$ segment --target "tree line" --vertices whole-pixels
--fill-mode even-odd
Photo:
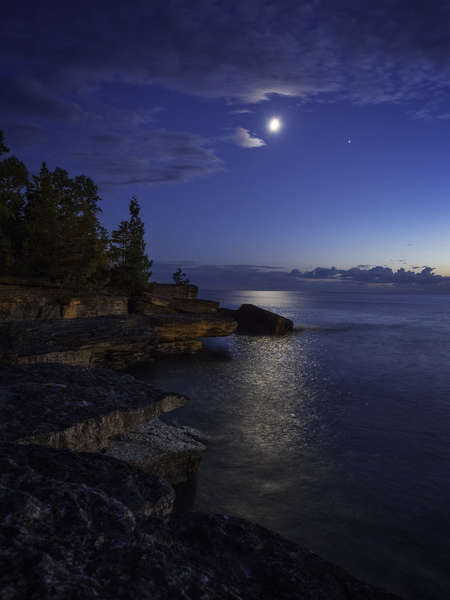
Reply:
[[[144,236],[144,224],[140,216],[140,207],[136,197],[132,198],[129,205],[129,219],[122,221],[110,236],[98,219],[102,212],[100,205],[101,199],[96,185],[91,178],[81,175],[71,178],[65,169],[56,168],[51,172],[44,162],[38,174],[30,174],[24,163],[10,154],[0,130],[0,227],[0,275],[39,278],[60,284],[62,289],[73,291],[108,290],[131,294],[143,293],[150,283],[152,261],[148,258]]]

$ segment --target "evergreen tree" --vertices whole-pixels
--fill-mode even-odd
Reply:
[[[24,258],[27,269],[29,275],[48,278],[53,280],[57,278],[59,254],[61,249],[59,242],[60,233],[58,209],[58,196],[53,184],[52,175],[44,162],[38,175],[34,175],[28,187],[27,194],[27,204],[25,210],[25,233]]]
[[[0,162],[0,274],[15,273],[21,263],[24,234],[24,218],[25,192],[28,181],[28,173],[24,164],[15,157],[8,157]],[[10,152],[4,142],[3,134],[0,130],[0,154]]]
[[[61,248],[60,258],[58,262],[59,278],[64,281],[64,285],[76,289],[91,287],[97,287],[107,282],[108,260],[107,250],[109,241],[106,231],[100,224],[98,216],[101,212],[99,205],[100,200],[97,187],[89,177],[81,176],[70,179],[66,171],[56,168],[53,174],[53,184],[59,196],[59,244]]]
[[[39,176],[35,176],[28,188],[27,197],[28,201],[25,213],[25,262],[30,274],[44,277],[60,282],[62,286],[76,291],[99,284],[107,279],[108,259],[107,251],[108,241],[106,230],[99,224],[98,216],[100,212],[98,190],[93,181],[89,177],[81,176],[71,179],[65,170],[57,168],[52,174],[43,163]]]
[[[144,236],[144,224],[140,216],[140,206],[133,195],[129,207],[130,217],[128,221],[122,221],[117,229],[112,232],[111,241],[111,259],[112,263],[111,278],[111,285],[122,292],[134,294],[140,294],[147,288],[151,274],[152,261],[147,257]]]

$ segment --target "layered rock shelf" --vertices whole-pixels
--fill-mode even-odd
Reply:
[[[32,364],[45,362],[84,366],[122,368],[147,362],[156,356],[175,353],[192,353],[202,348],[200,337],[231,335],[238,325],[229,317],[217,315],[197,315],[177,314],[173,315],[133,315],[125,318],[117,317],[100,317],[87,319],[15,321],[0,324],[0,361],[10,364]]]
[[[218,302],[197,299],[198,287],[191,285],[152,284],[151,291],[138,297],[90,296],[61,300],[57,294],[61,292],[51,287],[8,285],[0,283],[0,362],[11,364],[61,363],[71,365],[120,369],[147,363],[155,358],[176,354],[191,354],[201,350],[203,337],[228,336],[236,330],[238,324],[232,317],[218,313]]]
[[[137,430],[143,425],[157,418],[162,414],[184,405],[187,400],[185,396],[162,392],[129,375],[120,375],[106,369],[91,369],[53,364],[43,364],[34,366],[11,368],[0,365],[0,441],[5,441],[24,444],[39,444],[56,448],[65,448],[77,451],[98,451],[108,447],[110,437],[124,435]]]
[[[76,297],[69,295],[57,285],[42,281],[24,280],[2,277],[0,281],[0,322],[13,321],[17,320],[86,318],[104,316],[124,316],[129,312],[129,308],[137,304],[141,307],[138,311],[132,308],[131,312],[149,312],[149,306],[153,304],[153,312],[159,312],[158,305],[166,308],[163,312],[211,312],[211,302],[197,300],[198,288],[194,285],[151,284],[151,292],[140,298],[131,299],[126,296],[118,296],[114,294],[92,294]]]

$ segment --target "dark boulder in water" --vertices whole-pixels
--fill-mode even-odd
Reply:
[[[230,316],[238,322],[238,327],[237,332],[242,333],[262,335],[280,335],[293,331],[293,322],[289,319],[277,314],[251,304],[243,304],[238,310],[224,309],[219,309],[222,314]]]

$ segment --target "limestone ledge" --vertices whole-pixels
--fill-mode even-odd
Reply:
[[[128,297],[111,295],[87,295],[80,297],[66,297],[66,293],[55,287],[46,287],[26,285],[6,285],[0,281],[0,322],[27,320],[68,319],[107,316],[125,316],[128,312]]]
[[[48,282],[7,278],[2,277],[0,281],[0,322],[23,320],[69,319],[108,316],[125,316],[129,311],[129,298],[110,293],[86,294],[79,296],[73,295],[56,285]],[[150,288],[151,292],[136,300],[137,304],[145,309],[131,311],[146,313],[151,312],[148,307],[153,306],[155,312],[161,312],[160,307],[165,307],[164,312],[170,313],[175,312],[214,312],[215,303],[197,300],[198,288],[194,285],[180,285],[151,283]]]
[[[95,367],[107,367],[119,369],[146,363],[157,357],[168,354],[193,353],[202,348],[201,337],[230,335],[237,328],[237,323],[231,318],[218,315],[178,314],[176,315],[132,315],[125,318],[117,317],[100,317],[87,319],[14,321],[0,324],[0,362],[11,364],[61,363],[71,365]]]

